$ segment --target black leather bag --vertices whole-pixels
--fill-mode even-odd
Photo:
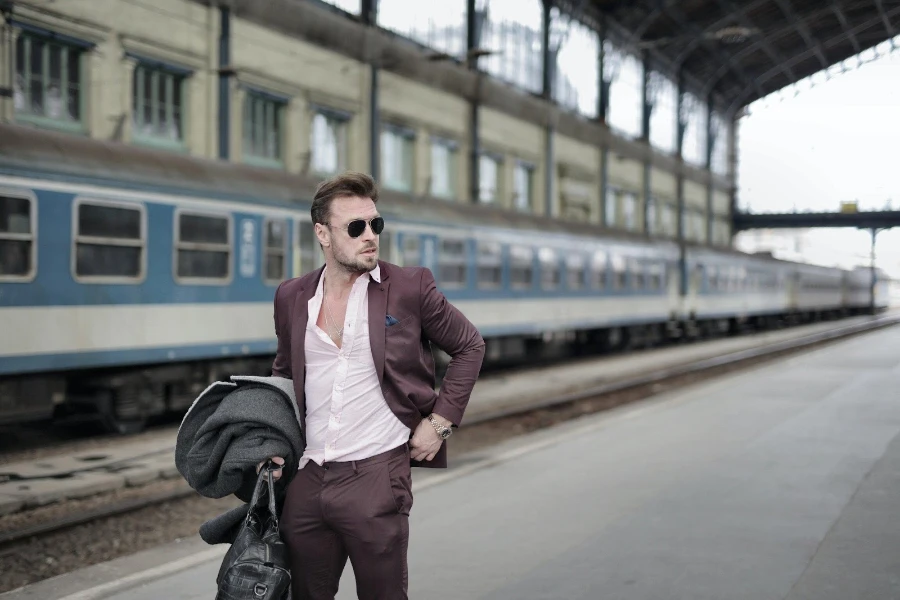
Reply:
[[[280,467],[270,462],[260,471],[250,504],[248,513],[233,543],[224,558],[217,577],[218,592],[215,600],[287,600],[290,596],[290,574],[287,549],[280,537],[272,471]],[[259,506],[261,495],[268,493],[268,501],[264,506]]]

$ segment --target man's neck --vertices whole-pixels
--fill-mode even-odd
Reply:
[[[336,299],[342,299],[347,297],[355,282],[364,273],[360,272],[351,272],[339,266],[326,263],[327,270],[324,283],[324,292],[326,296]]]

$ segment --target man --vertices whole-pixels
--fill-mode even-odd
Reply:
[[[310,210],[316,234],[325,256],[325,267],[281,284],[275,294],[275,326],[279,344],[272,374],[293,379],[306,445],[298,470],[288,486],[280,530],[291,555],[293,600],[334,599],[348,557],[353,565],[359,599],[407,599],[408,514],[412,505],[410,466],[446,467],[446,439],[461,420],[484,357],[484,341],[476,329],[437,289],[430,270],[417,267],[403,268],[378,260],[379,237],[385,223],[375,207],[379,196],[372,177],[351,172],[321,183]],[[452,357],[438,395],[434,390],[434,363],[429,342],[443,349]]]

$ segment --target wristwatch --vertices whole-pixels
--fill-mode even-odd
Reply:
[[[434,428],[443,440],[449,438],[452,433],[452,429],[449,427],[445,427],[436,421],[433,415],[429,415],[428,419]]]

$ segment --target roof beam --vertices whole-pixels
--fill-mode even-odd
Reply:
[[[877,25],[882,21],[881,16],[879,16],[864,22],[825,42],[824,46],[829,47],[834,46],[840,43],[850,36]],[[729,112],[735,111],[743,104],[741,104],[755,89],[758,93],[756,86],[750,87],[749,85],[743,92],[735,97],[729,108]],[[792,65],[807,59],[815,50],[808,49],[792,57],[789,61]],[[779,71],[773,68],[756,78],[759,85],[766,82]],[[896,15],[900,15],[900,5],[885,12],[886,18],[891,18]]]
[[[677,8],[673,6],[666,6],[663,11],[677,21],[682,28],[689,31],[699,38],[703,38],[703,42],[714,58],[724,63],[738,75],[746,85],[756,88],[759,93],[763,93],[762,88],[757,81],[749,76],[740,64],[734,58],[730,53],[724,52],[717,48],[712,47],[703,30],[687,20],[686,16]],[[703,94],[706,95],[706,89]]]
[[[745,13],[743,8],[737,5],[731,0],[718,0],[719,4],[726,10],[729,10],[736,14],[741,25],[751,30],[758,29],[752,23]],[[762,48],[776,66],[780,66],[785,64],[786,60],[763,35],[763,44]],[[789,81],[796,81],[797,78],[792,69],[785,65],[782,69]]]
[[[792,25],[802,37],[807,46],[813,48],[822,68],[827,69],[830,65],[825,54],[820,42],[813,36],[805,22],[798,17],[791,7],[790,0],[775,0],[779,7]],[[881,0],[877,0],[880,4]]]
[[[843,30],[850,40],[856,53],[859,54],[862,50],[855,35],[853,33],[849,28],[848,22],[842,10],[838,0],[832,0],[831,7],[838,19]]]
[[[680,66],[687,58],[703,41],[705,37],[697,35],[693,37],[689,44],[678,54],[674,61],[676,66]],[[731,16],[727,15],[707,27],[705,32],[711,31],[715,31],[731,22]],[[749,4],[745,10],[753,10],[759,6],[765,4],[770,0],[758,0]]]
[[[741,60],[761,47],[763,41],[756,41],[751,45],[738,51],[734,56],[737,60]],[[798,18],[798,22],[805,23],[806,20],[811,20],[823,15],[832,12],[830,8],[823,8]],[[793,24],[789,24],[767,35],[768,38],[774,40],[794,30],[796,26]],[[712,77],[712,80],[715,84],[727,71],[727,67],[723,64]],[[815,53],[816,48],[809,48],[803,53],[804,59],[808,57],[810,52]],[[791,66],[800,61],[793,61],[793,56],[791,60]]]
[[[897,35],[896,34],[895,30],[890,20],[887,16],[885,12],[883,4],[883,0],[875,0],[876,6],[884,24],[886,31],[891,39],[892,47],[894,44],[893,38]]]

